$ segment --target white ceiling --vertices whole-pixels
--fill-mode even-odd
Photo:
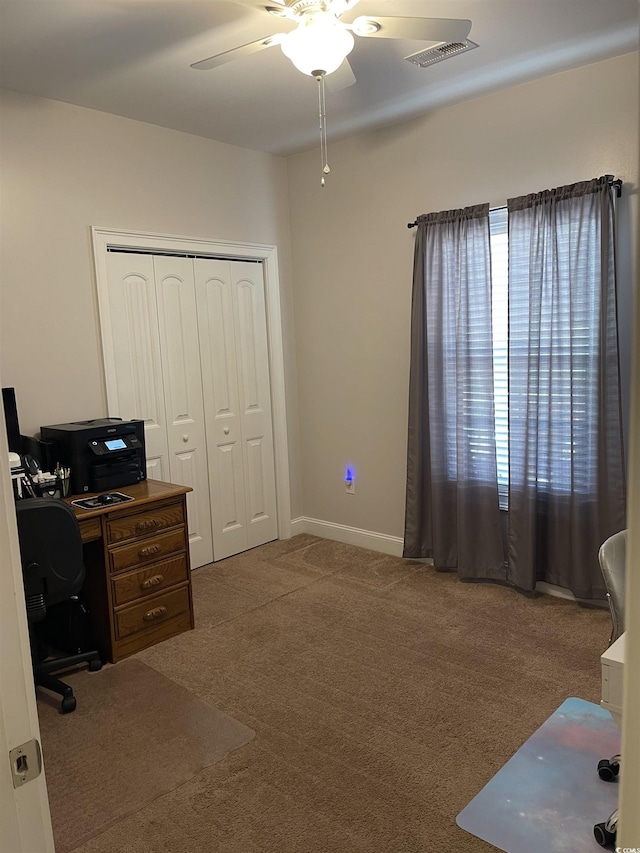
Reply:
[[[289,27],[267,13],[257,0],[0,0],[0,86],[136,119],[252,149],[287,154],[316,145],[318,133],[316,81],[296,70],[277,46],[206,72],[191,69],[189,64]],[[469,37],[481,47],[421,70],[402,58],[426,46],[421,42],[359,38],[349,59],[357,79],[355,86],[326,96],[330,139],[408,118],[433,108],[587,63],[638,49],[638,0],[361,0],[354,14],[468,18],[473,22]]]

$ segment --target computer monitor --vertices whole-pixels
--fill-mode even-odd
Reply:
[[[20,453],[22,452],[22,440],[20,432],[14,387],[2,388],[2,395],[7,435],[9,451]]]

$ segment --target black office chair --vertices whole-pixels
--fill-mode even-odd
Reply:
[[[626,545],[627,531],[623,530],[609,537],[602,545],[599,551],[599,563],[606,587],[612,622],[612,628],[609,645],[616,641],[624,631]],[[618,810],[616,809],[605,822],[594,825],[594,835],[599,844],[604,847],[612,847],[615,843],[618,819]],[[605,781],[614,781],[619,774],[621,756],[617,754],[608,759],[601,759],[598,764],[598,775]]]
[[[78,653],[50,657],[53,650],[42,642],[40,627],[50,608],[75,598],[82,588],[85,574],[79,525],[72,509],[61,500],[45,498],[19,500],[16,504],[16,510],[26,604],[32,654],[34,679],[35,683],[62,696],[61,713],[69,713],[76,709],[76,700],[71,687],[52,675],[86,661],[91,671],[99,671],[103,665],[98,650],[85,651],[78,649]]]

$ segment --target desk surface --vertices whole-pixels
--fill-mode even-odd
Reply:
[[[98,508],[88,510],[77,506],[71,505],[79,521],[86,519],[103,515],[108,512],[112,513],[141,508],[144,504],[155,502],[162,499],[175,497],[192,491],[191,487],[182,486],[149,479],[137,484],[118,488],[113,490],[124,494],[133,498],[133,501],[115,504],[106,504]],[[73,500],[91,498],[104,492],[93,492],[80,495],[71,495],[63,500],[70,505]]]

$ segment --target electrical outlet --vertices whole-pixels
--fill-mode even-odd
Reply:
[[[355,476],[353,468],[350,466],[348,466],[345,473],[345,485],[347,494],[355,494]]]

